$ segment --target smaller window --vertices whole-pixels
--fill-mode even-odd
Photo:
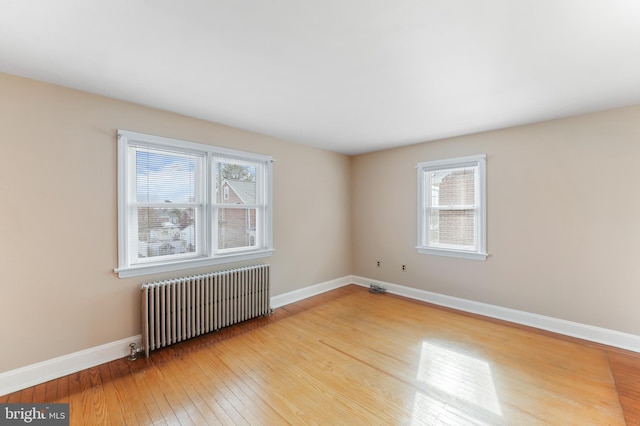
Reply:
[[[418,244],[416,248],[419,253],[484,260],[487,256],[486,247],[486,159],[485,155],[474,156],[418,163],[417,168],[418,208]]]

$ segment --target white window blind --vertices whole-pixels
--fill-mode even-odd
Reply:
[[[131,159],[135,168],[135,186],[131,188],[134,200],[130,203],[129,214],[130,218],[129,241],[130,248],[129,252],[131,264],[153,261],[193,257],[204,253],[203,241],[198,241],[198,233],[203,216],[204,196],[202,192],[204,185],[203,171],[205,156],[201,154],[163,150],[143,145],[129,145]]]

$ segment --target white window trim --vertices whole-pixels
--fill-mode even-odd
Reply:
[[[272,164],[274,160],[269,156],[162,137],[124,130],[118,130],[118,268],[113,269],[120,278],[125,278],[216,265],[233,262],[240,262],[268,257],[273,255],[272,204]],[[205,216],[203,224],[206,229],[206,256],[184,260],[171,260],[163,262],[131,265],[129,261],[128,226],[129,216],[127,212],[128,204],[128,185],[132,185],[131,174],[127,169],[128,149],[131,142],[139,142],[156,146],[203,153],[207,155],[207,163],[211,157],[221,157],[253,162],[260,162],[265,164],[264,189],[264,196],[266,205],[261,223],[264,228],[263,236],[264,240],[261,248],[216,252],[212,248],[208,212]],[[211,176],[207,176],[206,180],[210,186]],[[211,200],[206,205],[212,205]],[[206,192],[212,193],[213,189]]]
[[[431,161],[418,163],[416,167],[417,171],[417,244],[416,249],[418,253],[459,258],[479,260],[485,260],[488,256],[486,246],[486,154]],[[428,221],[424,219],[425,187],[424,189],[424,172],[430,170],[437,170],[461,167],[467,166],[478,166],[479,170],[479,183],[478,181],[479,197],[478,216],[476,233],[477,243],[477,250],[465,250],[423,245],[425,228],[429,226]]]

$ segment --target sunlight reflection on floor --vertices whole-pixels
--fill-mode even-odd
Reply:
[[[417,375],[417,380],[429,386],[434,388],[434,394],[444,394],[446,398],[431,397],[422,392],[417,392],[415,397],[413,414],[414,424],[433,424],[439,420],[444,423],[448,423],[455,418],[459,419],[463,418],[476,424],[482,424],[478,419],[473,419],[466,413],[480,410],[494,416],[501,416],[502,412],[493,380],[490,366],[486,361],[453,351],[447,348],[423,341]],[[466,404],[472,404],[469,410],[465,410]]]

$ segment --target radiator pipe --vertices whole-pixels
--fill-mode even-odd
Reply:
[[[133,361],[137,359],[137,354],[143,352],[143,348],[142,347],[136,348],[136,344],[134,343],[132,343],[128,346],[130,346],[130,354],[128,358],[129,361]]]

